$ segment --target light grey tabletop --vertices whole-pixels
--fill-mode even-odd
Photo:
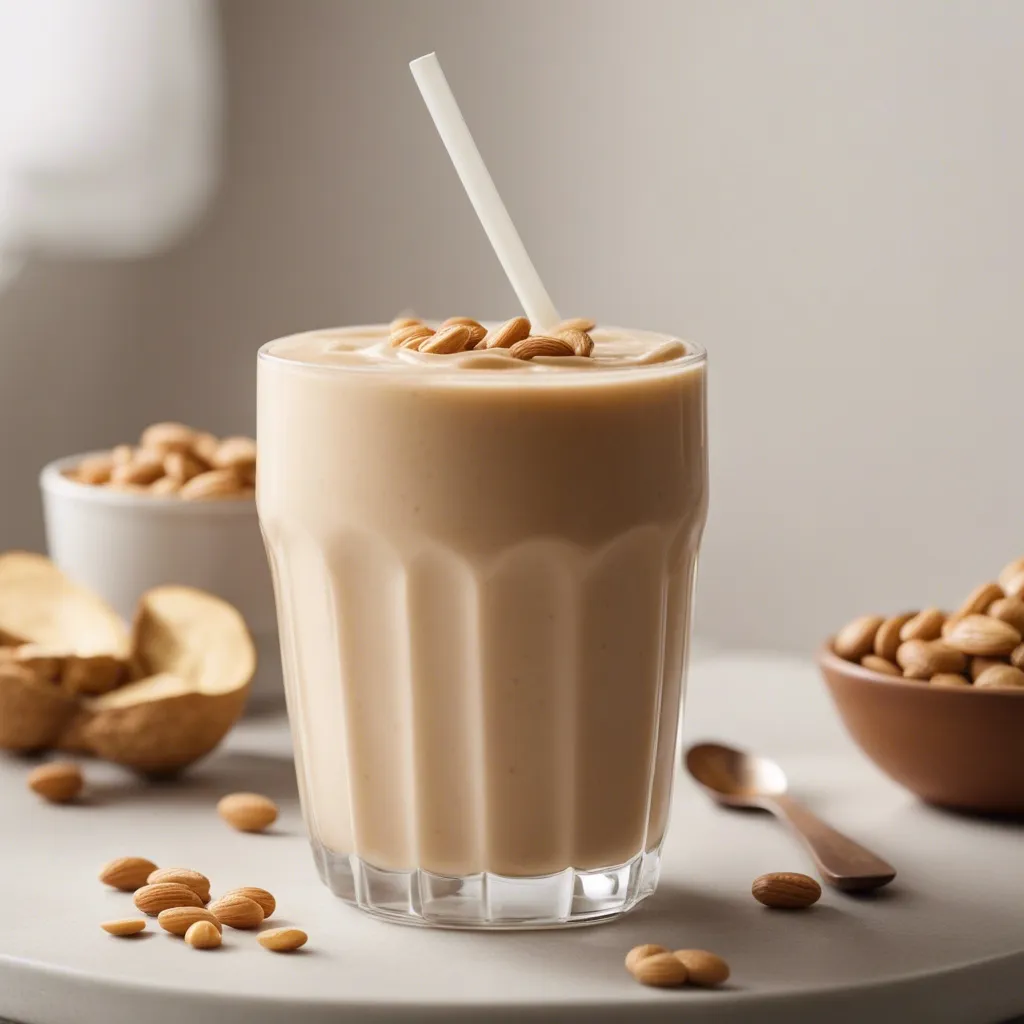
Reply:
[[[255,1024],[369,1021],[746,1022],[895,1020],[992,1024],[1024,1013],[1024,827],[955,816],[923,806],[882,777],[846,740],[810,662],[767,656],[715,656],[692,671],[685,730],[687,740],[719,737],[780,759],[797,793],[835,825],[876,849],[899,869],[897,881],[874,900],[828,892],[811,912],[786,914],[763,909],[749,895],[750,880],[766,870],[810,870],[802,851],[770,817],[714,809],[684,776],[679,781],[661,888],[641,909],[613,924],[559,932],[481,934],[410,929],[374,921],[336,900],[320,885],[302,833],[285,724],[279,716],[249,722],[237,729],[224,749],[177,784],[145,787],[113,767],[89,763],[90,799],[81,806],[44,806],[24,787],[25,762],[0,760],[0,900],[0,1015],[28,1024],[100,1024],[139,1019],[151,1024]],[[267,886],[279,899],[279,924],[295,923],[311,935],[307,952],[286,957],[262,951],[251,934],[226,930],[223,949],[203,954],[158,931],[136,940],[116,940],[99,931],[99,921],[134,913],[129,896],[104,889],[95,879],[100,863],[123,854],[140,854],[162,864],[193,866],[211,876],[215,891],[242,884]],[[625,951],[642,941],[715,950],[731,961],[733,982],[721,992],[647,990],[633,983],[621,965]],[[240,788],[262,791],[280,801],[284,812],[274,835],[250,836],[231,832],[213,813],[216,796]]]

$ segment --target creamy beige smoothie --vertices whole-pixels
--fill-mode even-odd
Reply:
[[[399,919],[487,927],[570,923],[621,913],[653,889],[667,819],[683,685],[695,563],[707,506],[704,352],[672,338],[638,331],[596,330],[592,356],[520,360],[501,349],[437,355],[389,346],[386,326],[314,331],[265,345],[259,361],[257,502],[275,583],[287,691],[304,813],[322,876],[335,892],[370,910]]]

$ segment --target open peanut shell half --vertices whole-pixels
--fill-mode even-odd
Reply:
[[[95,755],[147,773],[166,773],[182,768],[213,750],[242,714],[256,663],[255,650],[241,615],[225,601],[192,588],[173,586],[155,588],[141,597],[131,633],[100,599],[70,582],[42,556],[14,553],[0,556],[0,686],[0,748],[21,751],[56,748]]]
[[[130,635],[117,613],[96,595],[68,579],[48,558],[37,554],[16,551],[0,554],[0,639],[6,645],[33,644],[42,649],[71,652],[81,656],[109,655],[126,659],[131,649]]]
[[[45,556],[18,551],[0,554],[0,748],[17,751],[31,751],[54,746],[79,707],[75,694],[93,689],[94,664],[97,682],[112,686],[128,680],[131,643],[129,632],[116,613],[92,593],[69,580]]]

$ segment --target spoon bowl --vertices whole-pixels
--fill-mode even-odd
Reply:
[[[778,796],[784,794],[788,787],[786,776],[779,765],[768,759],[749,754],[718,743],[705,742],[691,746],[686,754],[686,765],[689,772],[716,801],[731,806],[753,806],[764,796]]]

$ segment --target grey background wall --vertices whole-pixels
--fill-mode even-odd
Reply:
[[[0,546],[42,546],[34,473],[46,458],[121,440],[152,418],[179,417],[225,431],[253,429],[254,352],[261,341],[292,329],[383,318],[406,306],[426,314],[510,315],[516,306],[430,125],[406,68],[407,60],[436,48],[534,259],[563,311],[667,330],[701,341],[711,350],[712,504],[700,578],[698,631],[713,642],[806,649],[839,621],[862,609],[950,602],[1024,548],[1024,477],[1018,469],[1022,421],[1024,290],[1024,6],[1011,0],[936,4],[930,0],[719,2],[712,0],[226,0],[222,7],[229,110],[226,179],[203,229],[171,253],[137,264],[35,264],[0,300]]]

